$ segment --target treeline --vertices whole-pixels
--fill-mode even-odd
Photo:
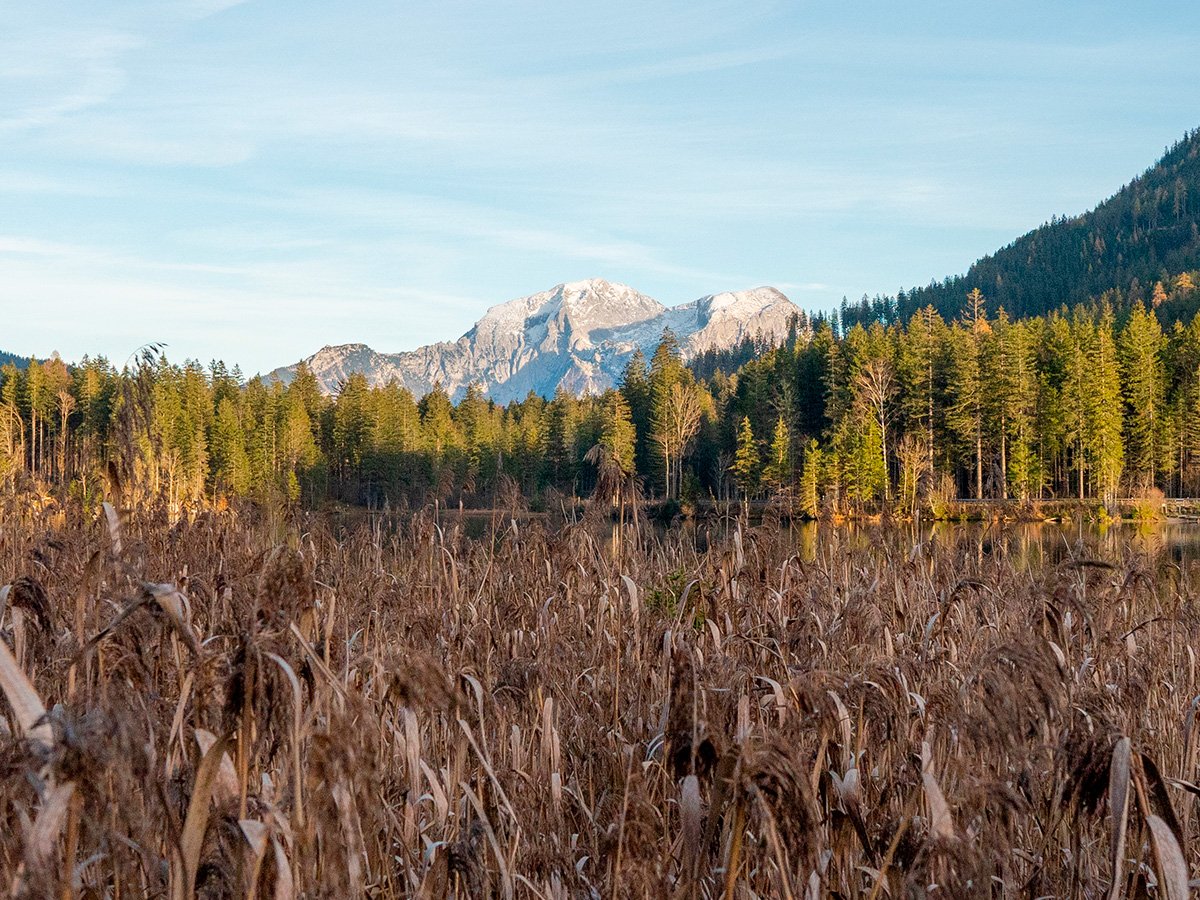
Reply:
[[[968,294],[959,315],[949,322],[929,305],[902,322],[854,324],[839,340],[828,327],[818,329],[811,343],[793,356],[777,351],[745,366],[737,377],[775,386],[769,403],[744,419],[736,453],[753,460],[763,444],[753,436],[772,435],[773,463],[797,432],[806,440],[798,467],[782,467],[789,477],[770,486],[792,491],[803,510],[891,507],[904,512],[958,498],[990,498],[1020,501],[1049,498],[1112,499],[1120,495],[1142,496],[1156,490],[1178,496],[1200,495],[1200,315],[1165,329],[1156,313],[1140,301],[1115,313],[1113,294],[1044,316],[1013,320],[1002,310],[989,317],[985,297],[977,288]],[[1162,309],[1199,302],[1200,273],[1191,272],[1156,284],[1152,302]],[[781,394],[790,379],[797,397],[814,381],[825,389],[809,416],[795,414]],[[742,482],[753,490],[753,465]]]
[[[582,399],[561,391],[549,401],[535,394],[501,407],[471,387],[456,405],[440,386],[420,399],[395,384],[372,388],[361,374],[348,377],[335,398],[324,396],[313,373],[301,364],[290,384],[249,379],[220,362],[172,364],[153,347],[118,372],[105,358],[85,358],[75,367],[59,359],[0,367],[0,484],[63,493],[94,506],[102,496],[106,480],[118,479],[144,502],[162,501],[173,510],[236,497],[315,506],[330,500],[375,506],[417,506],[435,499],[483,507],[518,494],[540,503],[553,491],[574,495],[590,494],[604,477],[653,479],[652,492],[678,497],[684,483],[695,494],[693,469],[704,455],[695,440],[702,427],[712,432],[717,415],[709,393],[682,362],[677,341],[667,332],[649,364],[639,353],[630,361],[622,390]]]
[[[926,306],[903,322],[856,324],[843,331],[821,317],[728,373],[716,355],[701,359],[698,373],[682,362],[677,341],[668,331],[650,360],[634,354],[618,389],[580,399],[564,392],[499,406],[473,388],[455,405],[441,388],[419,399],[395,384],[372,388],[362,376],[350,376],[335,398],[323,395],[313,374],[301,366],[290,385],[247,380],[223,364],[171,363],[153,349],[119,371],[102,358],[68,366],[59,359],[0,368],[0,483],[97,503],[106,478],[135,486],[141,501],[164,503],[173,510],[235,497],[317,506],[329,501],[396,508],[438,501],[484,507],[522,497],[537,505],[596,494],[678,501],[774,497],[808,514],[889,509],[905,513],[962,496],[1023,500],[1054,497],[1109,498],[1158,490],[1174,495],[1200,495],[1200,316],[1167,328],[1145,303],[1116,312],[1111,296],[1042,316],[1016,320],[987,313],[986,298],[976,289],[953,320]],[[1196,272],[1158,283],[1153,299],[1161,309],[1197,301]]]
[[[0,350],[0,366],[13,365],[19,368],[25,367],[30,361],[28,358]]]

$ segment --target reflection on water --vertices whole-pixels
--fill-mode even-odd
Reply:
[[[838,549],[887,554],[904,561],[918,544],[929,550],[938,547],[967,551],[969,556],[999,556],[1018,569],[1032,571],[1080,558],[1102,559],[1120,564],[1135,555],[1146,568],[1200,569],[1200,522],[1165,520],[1149,522],[1120,522],[1109,524],[1090,522],[987,523],[971,522],[898,523],[830,523],[798,522],[777,526],[789,534],[796,554],[804,562],[814,562],[820,554]],[[668,528],[651,526],[662,539],[689,543],[700,551],[728,539],[737,526],[736,516],[685,522]],[[446,517],[446,524],[455,523],[468,538],[480,539],[508,529],[513,522],[509,516]],[[618,525],[596,520],[591,526],[598,538],[620,542]],[[522,525],[536,520],[551,526],[544,516],[525,516],[521,520]]]
[[[1180,521],[1101,524],[1090,522],[1060,523],[1053,522],[992,524],[939,522],[928,524],[853,524],[831,525],[808,522],[792,525],[798,554],[804,561],[813,561],[822,547],[831,542],[864,552],[888,547],[897,549],[922,543],[934,546],[974,547],[982,554],[1004,555],[1011,564],[1021,569],[1035,569],[1082,557],[1100,558],[1116,562],[1135,554],[1145,557],[1146,563],[1171,564],[1187,567],[1200,561],[1200,523]]]

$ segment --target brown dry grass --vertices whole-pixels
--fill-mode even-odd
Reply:
[[[10,656],[0,730],[0,889],[32,897],[472,897],[1179,896],[1197,859],[1196,606],[1189,572],[1163,581],[1140,555],[1099,561],[1080,549],[1032,573],[971,541],[914,547],[896,535],[865,551],[829,529],[805,561],[787,532],[770,525],[697,544],[685,532],[622,542],[619,564],[589,526],[511,526],[479,541],[420,517],[392,534],[368,526],[338,537],[316,521],[299,526],[226,513],[175,526],[114,513],[106,520],[44,529],[36,518],[9,518],[0,537],[0,584],[9,584],[0,625]]]

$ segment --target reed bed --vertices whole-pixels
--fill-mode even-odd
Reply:
[[[869,548],[828,529],[803,557],[786,527],[724,524],[705,533],[599,535],[593,523],[499,523],[480,540],[422,514],[393,530],[370,524],[337,533],[320,518],[279,521],[252,512],[208,514],[178,525],[109,508],[96,521],[65,523],[31,511],[0,538],[0,683],[0,888],[18,897],[427,897],[1186,897],[1198,854],[1197,610],[1189,568],[1165,576],[1154,558],[1078,546],[1032,570],[973,538],[920,543],[884,529]]]

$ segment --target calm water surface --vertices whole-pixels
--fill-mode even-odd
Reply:
[[[832,541],[868,552],[889,547],[897,549],[923,542],[939,545],[976,547],[980,553],[1003,554],[1015,565],[1022,568],[1034,568],[1056,564],[1081,556],[1119,561],[1134,555],[1144,557],[1146,563],[1190,568],[1194,564],[1200,564],[1200,523],[1174,520],[1143,523],[1123,522],[1107,525],[1088,522],[1064,523],[948,523],[885,525],[829,525],[814,523],[799,523],[791,527],[802,559],[812,560],[826,542]]]
[[[1093,522],[985,523],[940,522],[921,524],[838,524],[798,522],[780,527],[790,534],[800,559],[813,562],[821,551],[840,546],[870,552],[888,552],[906,557],[916,543],[972,549],[981,554],[1002,554],[1016,567],[1034,569],[1081,557],[1098,558],[1119,562],[1138,555],[1147,566],[1183,569],[1200,568],[1200,521],[1167,520],[1151,522],[1121,522],[1105,525]],[[694,542],[699,549],[723,540],[737,526],[733,518],[725,520],[692,522],[657,531],[664,537]],[[457,523],[469,537],[483,538],[496,527],[506,528],[510,521],[506,516],[481,515],[456,519],[448,515],[445,524]],[[597,537],[611,537],[617,526],[596,522]]]

